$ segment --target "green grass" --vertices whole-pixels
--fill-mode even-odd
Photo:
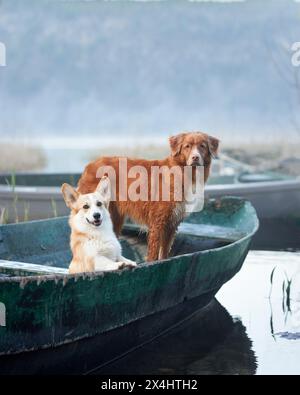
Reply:
[[[18,207],[18,196],[16,192],[16,173],[14,169],[11,173],[10,180],[6,178],[6,182],[7,184],[11,189],[13,193],[13,197],[12,206],[14,212],[15,218],[15,222],[17,223],[19,222]]]
[[[281,289],[282,287],[282,302],[281,300],[282,310],[284,314],[285,320],[286,323],[288,316],[292,313],[291,306],[291,296],[292,278],[289,278],[286,272],[284,272],[285,276],[284,280],[283,278]],[[273,319],[273,314],[271,298],[272,294],[274,278],[274,272],[275,274],[276,265],[272,270],[270,276],[270,289],[269,293],[270,315],[270,330],[271,334],[275,341],[276,341],[276,337],[274,332]]]
[[[270,277],[270,285],[271,283],[270,287],[269,298],[271,297],[273,286],[273,282],[274,274],[276,267],[276,266],[272,269]]]
[[[25,202],[24,203],[24,211],[23,222],[26,222],[30,220],[30,204]]]
[[[3,208],[1,209],[0,210],[0,225],[5,224],[9,223],[8,222],[8,213],[6,209],[7,208]]]
[[[53,214],[53,216],[54,218],[58,216],[57,209],[57,205],[55,200],[53,199],[52,198],[51,203]]]

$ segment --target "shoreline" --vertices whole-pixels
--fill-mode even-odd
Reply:
[[[124,156],[148,159],[160,159],[168,156],[170,152],[167,137],[163,136],[158,139],[152,138],[137,139],[132,137],[117,140],[111,139],[107,140],[86,138],[78,139],[47,139],[32,143],[28,142],[10,140],[5,143],[0,139],[0,172],[30,171],[37,172],[81,172],[89,162],[101,156]],[[259,171],[274,170],[297,176],[300,175],[300,143],[288,143],[250,144],[245,142],[236,146],[221,141],[221,147],[220,152],[237,161],[251,166]]]

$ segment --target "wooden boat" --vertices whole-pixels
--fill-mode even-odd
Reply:
[[[2,211],[2,222],[8,223],[39,219],[44,219],[67,215],[69,214],[68,210],[64,202],[61,191],[61,185],[65,182],[75,186],[79,180],[80,174],[61,173],[57,174],[19,173],[21,174],[4,174],[0,175],[0,223]]]
[[[244,172],[237,175],[211,176],[205,192],[207,198],[219,198],[223,196],[239,196],[251,201],[256,210],[260,221],[260,228],[253,240],[252,249],[277,249],[300,248],[300,178],[287,176],[273,172],[255,173]],[[0,210],[6,208],[2,215],[4,221],[11,222],[36,219],[49,218],[56,216],[68,215],[68,210],[63,200],[60,187],[63,182],[69,182],[75,186],[81,174],[17,174],[16,176],[6,175],[0,176]]]
[[[0,226],[0,307],[0,372],[7,364],[7,359],[14,354],[43,352],[47,349],[55,349],[67,344],[76,344],[79,340],[102,336],[103,340],[98,341],[101,352],[102,363],[148,341],[209,303],[220,287],[239,271],[248,252],[251,239],[258,228],[258,221],[255,210],[249,202],[238,198],[224,198],[209,201],[202,212],[193,214],[180,226],[171,257],[167,260],[148,263],[142,262],[146,243],[145,236],[135,224],[126,224],[122,240],[124,255],[139,262],[138,267],[132,270],[126,269],[115,272],[69,275],[66,269],[70,260],[69,239],[70,232],[66,217]],[[137,325],[132,337],[121,337],[117,334],[133,323]],[[107,339],[113,339],[113,353],[108,346]]]

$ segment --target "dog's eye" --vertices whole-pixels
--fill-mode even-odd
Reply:
[[[103,206],[102,205],[102,202],[99,201],[95,204],[99,207]]]
[[[190,146],[191,145],[187,144],[186,143],[185,148],[190,148]]]
[[[202,143],[201,146],[202,148],[206,148],[206,144],[204,143]]]
[[[89,205],[87,204],[86,203],[83,207],[83,209],[87,210],[88,208],[89,210]]]

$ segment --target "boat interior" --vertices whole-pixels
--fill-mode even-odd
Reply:
[[[35,275],[68,274],[67,268],[71,259],[71,253],[67,243],[60,251],[47,253],[47,247],[40,246],[40,252],[32,254],[29,250],[24,250],[30,254],[21,256],[18,254],[0,254],[0,277],[30,276]],[[198,230],[199,226],[191,224],[183,224],[180,228],[180,233],[177,234],[170,256],[174,256],[193,253],[208,250],[225,246],[244,236],[233,229],[226,229],[219,226],[214,226],[204,225],[202,231]],[[121,242],[124,256],[139,263],[145,262],[145,257],[147,253],[147,233],[139,230],[138,226],[129,224],[124,227]]]
[[[68,274],[67,269],[71,260],[71,253],[69,245],[70,231],[67,217],[59,217],[51,219],[25,222],[0,226],[0,277],[15,276],[45,275],[58,274]],[[176,238],[171,251],[171,257],[180,255],[196,253],[223,247],[236,242],[251,233],[257,226],[257,218],[251,206],[242,199],[235,198],[208,199],[202,212],[193,213],[179,226]],[[124,256],[135,261],[139,264],[144,263],[147,252],[147,233],[138,225],[128,221],[123,228],[121,240]]]

